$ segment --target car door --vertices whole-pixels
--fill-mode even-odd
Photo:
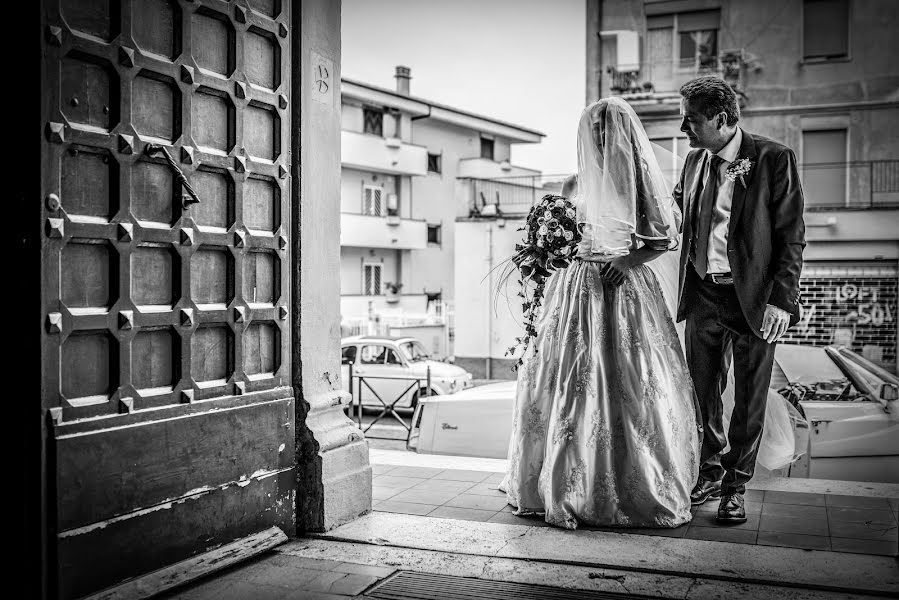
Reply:
[[[408,377],[407,370],[395,349],[383,343],[372,343],[361,346],[357,361],[358,366],[354,372],[363,378],[354,382],[359,388],[363,404],[381,407],[383,403],[389,405],[409,386],[410,382],[399,378]],[[398,406],[404,405],[401,401]]]

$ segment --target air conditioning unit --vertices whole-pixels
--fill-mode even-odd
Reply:
[[[500,166],[501,170],[506,171],[510,171],[512,168],[511,164],[509,160],[505,160],[501,161]]]
[[[396,226],[400,225],[401,221],[401,217],[397,215],[390,215],[386,217],[386,219],[387,225]]]
[[[385,146],[392,148],[400,148],[402,144],[401,139],[396,137],[389,137],[385,139]]]

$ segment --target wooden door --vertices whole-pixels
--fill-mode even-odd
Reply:
[[[47,445],[50,567],[58,598],[77,598],[267,530],[293,535],[295,490],[294,401],[290,385],[289,268],[289,1],[42,0],[42,140],[42,403],[49,420]]]

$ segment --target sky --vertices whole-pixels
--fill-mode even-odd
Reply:
[[[512,145],[512,164],[540,170],[546,175],[576,172],[576,134],[578,117],[585,103],[585,0],[342,0],[342,76],[381,87],[395,89],[395,66],[402,65],[411,67],[411,95],[519,125],[547,134],[541,143]]]

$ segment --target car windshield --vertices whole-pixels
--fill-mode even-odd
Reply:
[[[411,362],[428,360],[430,357],[422,343],[418,341],[410,341],[399,344],[399,347],[408,360],[413,361]]]

